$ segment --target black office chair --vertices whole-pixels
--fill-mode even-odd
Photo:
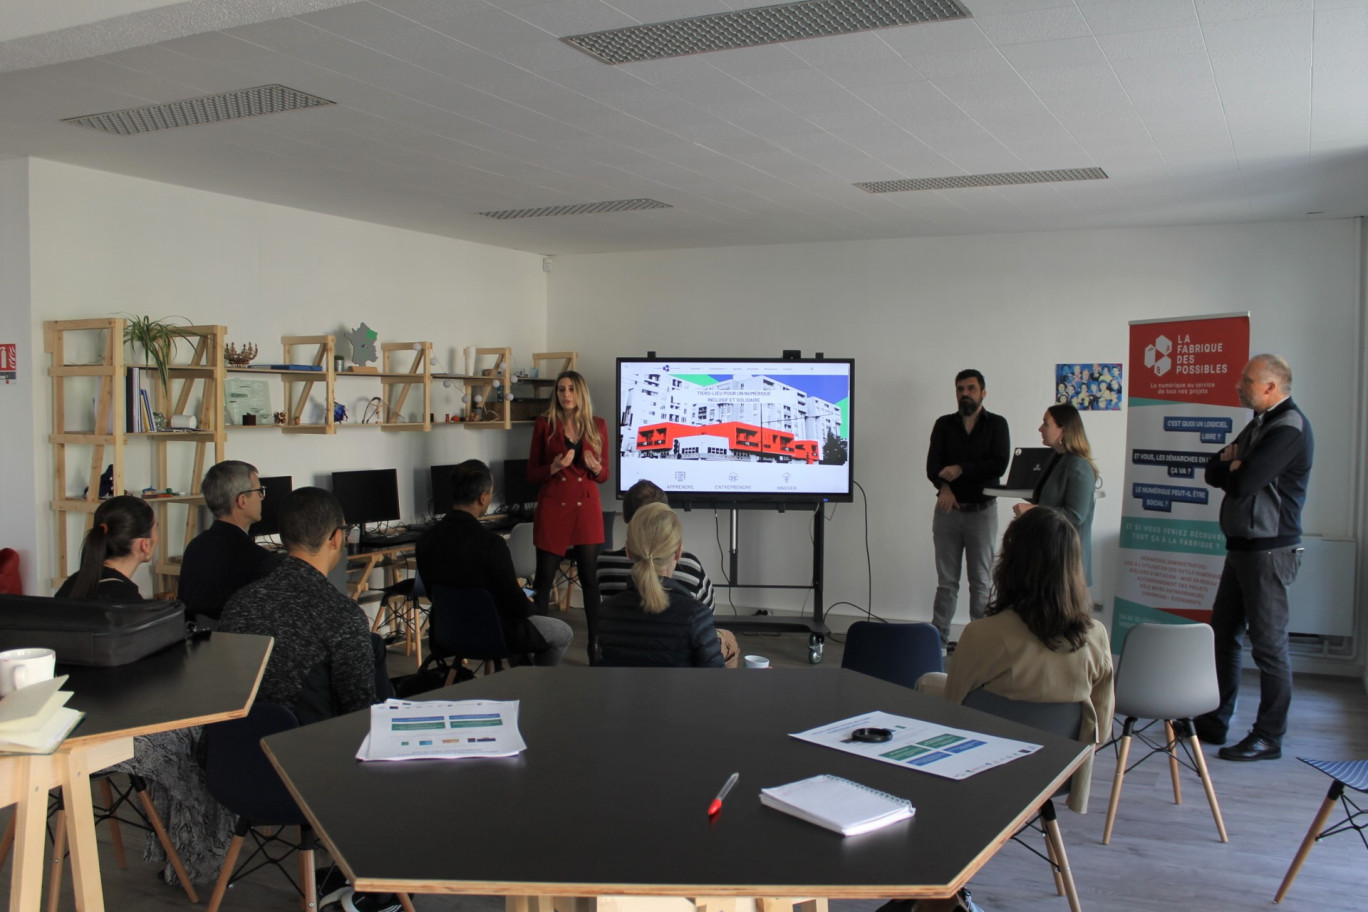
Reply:
[[[1306,834],[1274,898],[1274,903],[1280,903],[1287,893],[1314,845],[1323,838],[1354,830],[1368,847],[1368,809],[1361,807],[1344,792],[1346,788],[1368,794],[1368,760],[1346,761],[1331,761],[1297,758],[1333,779],[1318,812]],[[1325,826],[1337,803],[1341,804],[1346,815],[1344,819],[1331,826]]]
[[[856,671],[911,688],[921,676],[929,672],[942,672],[944,668],[938,631],[930,623],[886,623],[862,621],[852,624],[848,631],[841,666]]]
[[[434,586],[430,594],[431,606],[429,614],[429,645],[431,656],[439,660],[449,658],[453,661],[445,683],[449,685],[456,679],[462,660],[483,661],[486,676],[501,666],[502,661],[510,658],[511,653],[506,643],[498,611],[489,592],[483,589]]]
[[[1068,738],[1077,740],[1082,724],[1082,705],[1077,702],[1046,703],[1014,700],[979,689],[968,694],[963,702],[964,706]],[[1053,871],[1057,892],[1068,899],[1071,912],[1082,912],[1058,823],[1053,797],[1068,795],[1071,783],[1067,780],[1054,795],[1046,798],[1033,818],[1011,838],[1050,864]],[[1028,829],[1041,833],[1046,840],[1046,853],[1042,853],[1020,837]]]
[[[298,727],[298,721],[292,711],[281,705],[257,700],[246,717],[206,727],[207,750],[206,783],[213,797],[238,817],[232,841],[206,912],[217,912],[229,885],[265,865],[275,866],[303,896],[308,909],[316,908],[317,898],[315,878],[314,851],[317,841],[307,820],[265,756],[260,744],[263,737]],[[283,859],[298,851],[300,883],[284,869]],[[237,859],[249,834],[254,842],[253,852],[239,865]],[[284,837],[287,826],[298,827],[298,839],[292,842]],[[278,833],[268,834],[255,828],[279,827]]]
[[[396,641],[397,635],[402,635],[405,645],[405,655],[415,654],[415,664],[423,666],[422,641],[424,629],[427,623],[427,610],[422,607],[422,600],[428,597],[421,577],[415,570],[413,575],[381,590],[380,606],[372,625],[372,633],[378,633],[381,627],[388,625],[392,633],[386,637],[386,644]]]

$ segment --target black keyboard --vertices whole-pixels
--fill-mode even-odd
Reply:
[[[416,542],[426,530],[422,529],[409,528],[401,531],[382,533],[367,533],[362,535],[360,539],[361,544],[374,547],[379,546],[391,546]]]

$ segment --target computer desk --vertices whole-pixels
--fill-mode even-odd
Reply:
[[[106,668],[59,666],[57,671],[70,676],[65,688],[74,692],[67,706],[85,712],[85,718],[52,756],[0,757],[0,804],[15,802],[16,840],[9,909],[24,912],[38,909],[44,856],[48,789],[61,786],[69,825],[72,874],[77,908],[87,912],[104,910],[95,833],[90,774],[133,756],[133,737],[245,716],[253,700],[273,644],[271,637],[216,633],[207,638],[169,647],[135,663]]]
[[[342,868],[359,890],[506,895],[511,911],[543,902],[534,898],[649,894],[691,897],[945,898],[963,886],[1082,762],[1092,747],[1031,729],[847,670],[788,669],[744,670],[561,668],[520,668],[434,692],[433,699],[520,699],[520,729],[529,749],[515,758],[360,763],[353,758],[368,727],[367,711],[266,738],[266,752]],[[1044,745],[1025,757],[958,782],[797,741],[788,734],[876,709]],[[910,799],[917,809],[914,821],[847,839],[760,805],[758,790],[829,772]],[[741,776],[719,816],[709,820],[706,807],[732,771]]]

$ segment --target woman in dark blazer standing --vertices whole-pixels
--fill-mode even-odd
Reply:
[[[1019,516],[1037,505],[1054,507],[1064,515],[1079,533],[1085,577],[1088,585],[1092,585],[1091,562],[1091,531],[1095,507],[1095,498],[1100,474],[1094,461],[1080,414],[1072,404],[1058,404],[1047,407],[1040,430],[1043,443],[1055,452],[1037,484],[1030,502],[1014,505],[1014,515]]]
[[[539,485],[533,536],[537,554],[535,606],[538,613],[545,616],[556,571],[564,556],[573,555],[584,600],[590,664],[595,661],[597,611],[600,603],[596,570],[598,553],[605,537],[598,484],[608,481],[608,436],[605,421],[594,416],[586,379],[576,371],[564,371],[557,377],[555,395],[546,413],[538,418],[534,428],[527,470],[529,483]]]

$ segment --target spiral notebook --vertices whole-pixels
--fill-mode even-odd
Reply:
[[[915,816],[915,809],[909,801],[837,776],[823,774],[780,786],[761,789],[761,802],[767,806],[847,836],[866,833]]]

